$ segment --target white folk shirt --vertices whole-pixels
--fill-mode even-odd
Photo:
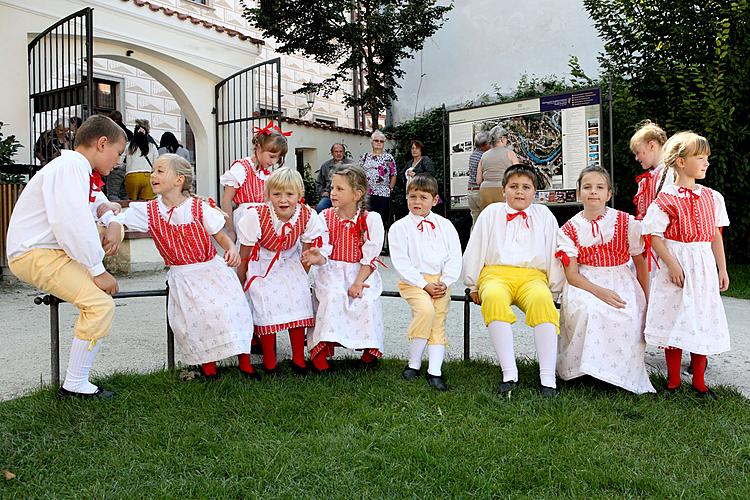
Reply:
[[[102,192],[95,192],[96,199],[93,203],[89,201],[91,166],[83,155],[75,151],[63,150],[61,155],[42,168],[26,185],[12,212],[7,237],[8,260],[19,256],[33,249],[61,249],[72,259],[86,267],[92,276],[98,276],[106,271],[101,261],[105,255],[96,226],[96,208],[108,199]]]
[[[253,246],[262,238],[262,224],[257,210],[249,210],[242,218],[236,227],[238,240],[239,243],[246,246]],[[319,237],[322,239],[322,235],[325,228],[324,223],[321,222],[313,209],[308,207],[311,215],[300,236],[301,243],[311,243]],[[272,204],[268,201],[267,204],[271,218],[271,224],[277,236],[282,234],[283,226],[287,224],[295,226],[302,215],[302,208],[298,203],[294,213],[287,222],[280,220],[276,214]],[[325,251],[321,248],[321,254],[326,257]],[[276,250],[271,250],[265,249],[273,253]]]
[[[112,222],[117,222],[133,231],[149,232],[149,221],[147,208],[148,202],[131,202],[128,207],[116,216],[110,211],[104,214],[101,219],[102,223],[107,226]],[[192,197],[188,197],[179,205],[172,207],[165,205],[161,196],[157,196],[159,214],[172,225],[181,225],[193,222],[192,207]],[[221,211],[212,207],[206,201],[201,201],[203,216],[202,224],[209,235],[215,235],[225,226],[225,216]]]
[[[493,265],[537,269],[546,273],[550,289],[554,297],[558,297],[564,283],[564,274],[561,265],[555,255],[558,226],[555,218],[547,206],[532,204],[524,211],[527,215],[526,219],[519,215],[511,221],[507,221],[507,215],[517,213],[505,203],[493,203],[481,212],[474,226],[463,257],[464,271],[464,282],[471,291],[477,291],[479,276],[483,267]]]
[[[422,275],[441,275],[441,280],[445,285],[450,286],[457,281],[461,273],[462,261],[460,240],[455,229],[450,221],[431,212],[425,218],[411,213],[394,223],[388,231],[389,248],[392,264],[405,282],[423,289],[428,283]]]

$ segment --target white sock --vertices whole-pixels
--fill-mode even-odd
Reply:
[[[518,371],[515,358],[513,337],[511,325],[507,322],[493,321],[488,326],[491,341],[495,349],[502,371],[504,382],[511,381],[518,381]]]
[[[100,342],[97,342],[91,350],[89,350],[90,341],[81,339],[74,337],[71,346],[70,354],[65,379],[63,384],[63,388],[69,391],[87,394],[92,394],[99,388],[95,385],[90,383],[88,379],[93,363],[100,346]]]
[[[424,350],[428,343],[428,339],[420,338],[415,338],[410,341],[409,350],[409,358],[408,367],[417,370],[419,370],[421,367],[422,358]]]
[[[557,354],[557,346],[558,338],[555,325],[551,323],[543,323],[534,327],[534,337],[540,373],[540,380],[542,385],[547,387],[556,388],[556,378],[555,374]]]
[[[441,369],[444,358],[445,352],[445,345],[429,345],[427,349],[428,351],[428,368],[427,373],[434,376],[441,376],[442,374]]]

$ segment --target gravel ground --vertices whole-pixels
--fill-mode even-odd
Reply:
[[[0,281],[0,372],[0,400],[10,399],[50,382],[49,326],[49,307],[34,305],[33,300],[39,291],[11,279]],[[95,373],[101,375],[119,371],[148,372],[166,367],[166,347],[164,298],[147,298],[118,300],[113,330],[103,343],[94,366]],[[707,377],[709,384],[735,385],[745,396],[750,397],[750,339],[747,326],[750,322],[750,301],[730,298],[723,298],[733,343],[731,352],[711,357]],[[406,358],[407,349],[406,331],[410,318],[410,310],[401,298],[383,298],[386,333],[386,357]],[[471,358],[496,359],[478,308],[471,304]],[[447,330],[450,344],[447,353],[448,359],[460,359],[463,354],[463,303],[453,302],[447,320]],[[133,274],[119,279],[121,292],[162,288],[165,282],[165,272]],[[65,372],[73,325],[78,311],[66,303],[60,307],[61,373]],[[523,322],[523,313],[516,310],[519,321],[514,325],[517,357],[535,357],[532,332]],[[661,350],[648,348],[646,360],[651,370],[667,371]],[[395,272],[385,268],[381,271],[385,290],[397,290]],[[284,359],[290,356],[288,340],[281,334],[278,338],[279,358]],[[453,295],[461,295],[464,287],[454,286]],[[450,372],[446,371],[446,379],[450,384]],[[685,355],[683,364],[689,360]]]

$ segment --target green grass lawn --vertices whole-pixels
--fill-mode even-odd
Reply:
[[[546,401],[537,394],[536,364],[521,364],[521,385],[509,402],[495,396],[499,369],[484,362],[452,362],[444,368],[451,391],[436,393],[422,379],[409,383],[398,378],[404,362],[387,359],[377,371],[359,371],[349,362],[339,362],[335,375],[299,378],[289,375],[254,383],[242,381],[230,368],[219,382],[180,381],[175,371],[145,375],[120,374],[101,381],[120,395],[113,402],[56,401],[50,388],[0,405],[0,467],[16,474],[13,480],[0,480],[0,497],[107,497],[130,498],[282,497],[286,498],[419,497],[477,497],[520,496],[543,497],[746,497],[750,487],[750,410],[747,400],[730,389],[718,388],[719,401],[699,401],[687,391],[669,400],[657,395],[638,396],[590,383],[563,384],[560,398]],[[657,389],[663,387],[663,379],[656,378]]]
[[[730,280],[730,288],[722,295],[744,299],[750,299],[750,264],[730,264],[728,266],[728,272]]]

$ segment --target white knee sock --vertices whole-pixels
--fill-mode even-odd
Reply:
[[[540,380],[542,385],[547,387],[556,388],[556,379],[555,374],[557,354],[557,336],[555,324],[549,323],[543,323],[534,327],[534,337],[540,372]]]
[[[428,339],[419,338],[415,338],[410,341],[409,350],[409,359],[408,366],[413,369],[418,370],[421,368],[422,357],[424,350],[428,343]]]
[[[445,351],[445,345],[429,345],[427,349],[428,349],[428,368],[427,373],[434,376],[441,376],[442,374],[441,368],[444,359]]]
[[[74,337],[71,347],[67,370],[63,386],[63,388],[69,391],[88,394],[94,393],[99,388],[95,385],[90,383],[88,379],[93,363],[100,346],[100,342],[97,342],[93,348],[89,350],[90,341],[81,339]]]
[[[491,341],[494,347],[502,370],[504,382],[511,381],[518,381],[518,371],[515,358],[513,336],[511,326],[508,322],[493,321],[488,326]]]

